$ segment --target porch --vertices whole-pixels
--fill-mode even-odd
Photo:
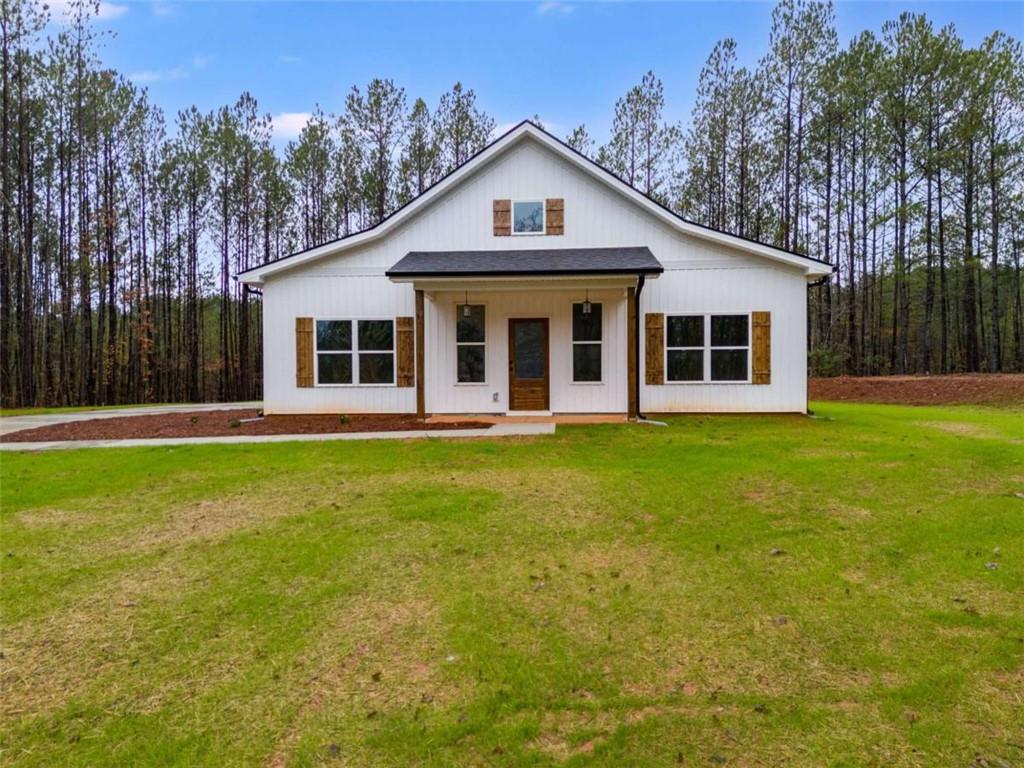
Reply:
[[[386,273],[392,282],[412,284],[416,298],[416,414],[461,414],[547,418],[554,414],[633,416],[637,414],[639,355],[638,319],[640,298],[646,278],[658,276],[662,268],[647,248],[584,249],[427,253],[411,252]]]

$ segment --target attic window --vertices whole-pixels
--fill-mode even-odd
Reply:
[[[512,213],[512,234],[517,235],[537,235],[544,234],[545,220],[545,206],[543,201],[514,201]]]

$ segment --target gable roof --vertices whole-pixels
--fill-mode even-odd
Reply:
[[[527,138],[533,139],[591,176],[643,208],[670,226],[686,234],[757,256],[804,269],[807,277],[819,277],[831,274],[833,268],[825,262],[757,241],[724,232],[687,220],[638,190],[610,171],[529,121],[523,121],[503,134],[409,202],[397,209],[377,224],[359,232],[259,265],[236,275],[236,279],[248,284],[260,284],[268,276],[377,240],[453,189],[482,166]]]

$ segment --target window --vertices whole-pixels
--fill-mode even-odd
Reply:
[[[457,314],[456,322],[457,378],[458,383],[483,383],[485,379],[485,305],[475,305],[461,304],[456,306]]]
[[[544,234],[544,201],[513,201],[512,220],[513,224],[512,231],[514,235],[523,234]]]
[[[666,365],[666,380],[672,382],[748,382],[750,320],[747,314],[731,315],[684,315],[667,317]]]
[[[363,385],[378,384],[393,385],[395,381],[394,320],[317,320],[315,325],[316,381],[318,385]]]
[[[671,381],[704,381],[704,316],[668,316],[667,321],[667,351],[666,380]]]
[[[590,313],[584,313],[584,303],[574,303],[572,307],[572,315],[573,381],[581,383],[602,381],[602,303],[589,303]]]

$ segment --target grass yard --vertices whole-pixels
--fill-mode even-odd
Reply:
[[[2,763],[29,766],[291,766],[607,765],[994,766],[1024,764],[1024,410],[817,404],[818,417],[673,417],[667,429],[629,425],[560,427],[556,437],[518,440],[279,444],[6,454],[2,458],[3,693],[0,702]]]

